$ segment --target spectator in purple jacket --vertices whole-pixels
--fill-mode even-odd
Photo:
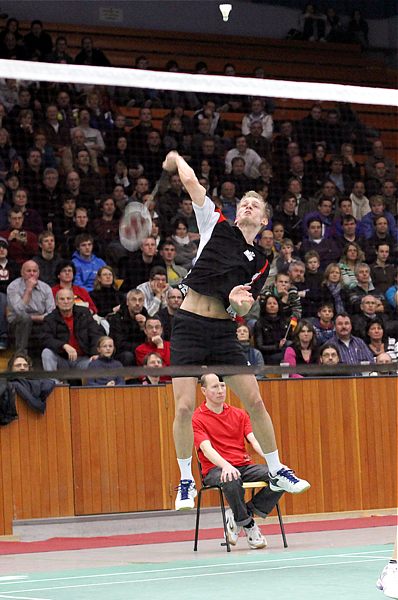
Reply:
[[[314,217],[308,221],[307,229],[308,239],[304,240],[300,248],[301,255],[304,259],[306,253],[311,250],[316,250],[319,255],[321,270],[324,270],[329,263],[334,262],[338,262],[341,253],[339,248],[335,241],[331,238],[326,239],[322,233],[322,220],[316,217]]]
[[[380,195],[376,195],[369,198],[370,212],[363,217],[360,223],[360,234],[366,239],[370,239],[375,233],[375,220],[377,217],[384,216],[388,223],[388,233],[395,238],[397,235],[397,228],[394,217],[390,212],[386,211],[384,198]]]

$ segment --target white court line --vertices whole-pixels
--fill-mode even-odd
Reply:
[[[380,559],[382,558],[388,561],[391,560],[391,555],[383,557],[379,557],[370,555],[366,557],[369,558]],[[360,558],[359,556],[358,558]]]
[[[17,575],[13,576],[0,576],[0,583],[4,581],[10,581],[24,579],[28,578],[28,575]]]
[[[27,583],[36,583],[52,581],[57,581],[107,577],[120,576],[129,576],[139,574],[159,573],[213,568],[224,567],[242,566],[242,564],[248,565],[267,564],[278,562],[286,562],[327,558],[334,558],[361,557],[364,555],[383,553],[388,549],[356,552],[352,553],[329,554],[299,557],[265,558],[258,560],[245,561],[217,563],[200,565],[193,565],[181,567],[174,567],[158,569],[153,569],[137,571],[119,572],[71,576],[65,577],[44,578],[38,579],[32,579],[27,582],[25,581],[0,582],[0,585],[7,585]],[[387,560],[391,557],[387,556],[382,558]]]
[[[322,567],[332,566],[346,564],[357,564],[382,560],[385,561],[385,557],[378,557],[369,559],[362,560],[330,562],[331,563],[320,563],[300,565],[288,565],[276,567],[253,569],[246,569],[230,571],[224,571],[213,573],[194,574],[180,575],[169,577],[148,578],[109,582],[92,583],[73,585],[48,587],[42,588],[35,588],[19,590],[19,593],[66,589],[85,588],[91,588],[105,586],[109,586],[132,583],[137,583],[160,582],[172,580],[188,579],[229,575],[244,574],[256,572],[262,572],[291,569]],[[0,597],[7,598],[24,598],[19,596],[9,596],[7,592],[2,592]],[[36,600],[49,600],[47,599],[33,599]]]
[[[27,597],[21,596],[13,596],[0,594],[0,598],[8,599],[25,600],[52,600],[48,598]]]

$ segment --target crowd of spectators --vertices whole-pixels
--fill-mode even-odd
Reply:
[[[298,21],[298,29],[291,30],[288,34],[288,38],[301,39],[311,41],[315,41],[337,43],[350,43],[354,42],[359,44],[364,48],[369,47],[369,27],[367,22],[358,8],[352,10],[350,17],[339,15],[334,6],[329,5],[324,10],[314,2],[308,2],[304,7]]]
[[[237,336],[251,364],[330,364],[330,354],[346,364],[377,360],[380,355],[396,360],[398,353],[398,248],[396,167],[376,131],[367,128],[347,104],[326,108],[316,102],[303,120],[274,120],[274,99],[214,94],[29,82],[1,79],[0,88],[0,350],[11,346],[40,358],[45,369],[140,365],[169,365],[169,344],[173,315],[184,299],[178,287],[195,258],[200,237],[191,201],[177,175],[161,170],[166,152],[176,149],[190,164],[218,208],[233,225],[237,201],[248,189],[259,192],[269,207],[270,221],[256,241],[270,260],[270,273],[262,293],[244,322],[238,322]],[[103,51],[94,48],[91,38],[85,37],[75,60],[68,53],[67,40],[60,36],[54,43],[39,21],[32,22],[31,33],[22,37],[16,19],[10,19],[0,37],[1,57],[106,66],[110,64]],[[152,217],[152,232],[136,252],[128,252],[119,240],[119,221],[128,202],[145,203]],[[120,106],[138,106],[138,120],[130,124],[119,111]],[[227,112],[241,113],[241,124],[233,138]],[[91,374],[90,384],[114,385],[121,381]],[[154,121],[152,109],[162,107],[170,110],[161,123]],[[148,68],[148,61],[140,56],[135,68]],[[207,72],[206,63],[197,63],[197,73]],[[236,75],[232,64],[225,66],[225,74]],[[178,71],[178,63],[171,61],[167,68]],[[265,76],[259,66],[256,76]],[[157,378],[145,378],[146,385]]]

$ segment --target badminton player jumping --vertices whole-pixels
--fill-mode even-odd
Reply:
[[[180,309],[175,316],[171,341],[171,364],[180,366],[189,365],[237,365],[237,374],[224,377],[225,382],[241,400],[250,416],[254,434],[261,447],[270,472],[270,486],[272,490],[300,493],[311,487],[307,481],[297,478],[292,470],[282,464],[279,458],[272,421],[265,408],[255,376],[250,374],[239,374],[239,366],[247,365],[244,354],[237,340],[231,312],[242,316],[247,314],[263,285],[269,270],[268,263],[261,250],[253,245],[256,235],[267,222],[265,203],[259,194],[252,192],[246,193],[237,206],[236,226],[231,226],[220,213],[216,211],[214,203],[206,195],[206,190],[199,182],[193,170],[177,152],[173,151],[167,155],[162,168],[171,173],[177,170],[183,184],[192,200],[201,237],[195,264],[184,280],[188,290]],[[193,440],[192,415],[195,407],[197,378],[180,376],[172,379],[175,402],[174,439],[181,477],[175,504],[176,510],[193,508],[196,491],[191,469]]]

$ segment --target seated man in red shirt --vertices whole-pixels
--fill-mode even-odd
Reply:
[[[143,365],[146,355],[155,352],[161,357],[165,366],[170,366],[170,342],[164,341],[162,336],[163,330],[160,319],[157,317],[148,317],[145,323],[144,330],[146,337],[146,341],[135,348],[136,361],[137,365]]]
[[[249,547],[253,549],[263,548],[268,544],[253,518],[254,514],[264,518],[268,515],[280,498],[283,492],[274,492],[268,487],[263,488],[246,504],[242,482],[259,481],[268,481],[268,467],[264,464],[255,464],[246,450],[245,439],[249,442],[255,451],[263,458],[263,453],[253,433],[249,416],[244,410],[236,408],[225,403],[226,387],[216,374],[206,374],[201,377],[201,389],[206,399],[195,411],[193,416],[194,444],[201,464],[203,483],[207,485],[220,484],[231,508],[226,511],[229,544],[236,545],[242,527],[246,536]]]

